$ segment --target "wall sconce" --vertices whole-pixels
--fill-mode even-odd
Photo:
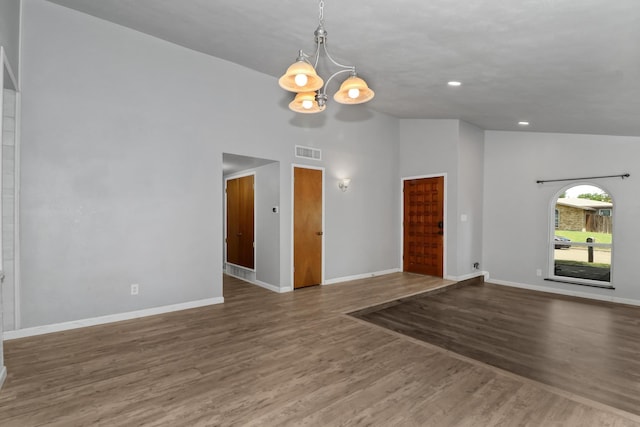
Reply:
[[[349,178],[343,178],[345,179],[341,179],[338,183],[338,187],[344,192],[346,192],[350,183],[351,179]]]

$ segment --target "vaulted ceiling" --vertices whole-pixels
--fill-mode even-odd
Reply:
[[[436,118],[461,119],[488,130],[524,130],[519,121],[529,121],[528,131],[580,133],[640,136],[640,0],[634,0],[348,0],[325,0],[324,14],[330,52],[340,62],[357,66],[358,72],[377,93],[367,107],[400,118]],[[313,33],[318,23],[318,3],[314,0],[179,0],[49,0],[56,3],[273,76],[278,78],[295,59],[299,48],[311,53],[314,47]],[[446,84],[452,79],[463,83],[454,89]]]

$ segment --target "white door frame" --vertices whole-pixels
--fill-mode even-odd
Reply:
[[[405,177],[401,178],[400,189],[400,238],[400,270],[404,272],[404,192],[404,187],[405,181],[418,179],[444,177],[443,209],[444,224],[443,235],[443,278],[447,278],[447,247],[448,223],[447,219],[448,211],[447,204],[448,206],[448,187],[447,172],[443,173],[440,173]]]

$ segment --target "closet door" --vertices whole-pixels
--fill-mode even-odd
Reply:
[[[254,175],[246,176],[227,180],[226,197],[227,195],[227,233],[226,237],[227,251],[227,262],[236,265],[254,270]]]

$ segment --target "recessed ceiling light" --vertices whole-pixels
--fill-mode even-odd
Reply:
[[[449,80],[448,85],[453,87],[457,87],[461,86],[462,83],[458,81],[450,81]]]
[[[529,126],[530,124],[530,122],[526,121],[520,121],[519,120],[518,125],[523,126]]]

